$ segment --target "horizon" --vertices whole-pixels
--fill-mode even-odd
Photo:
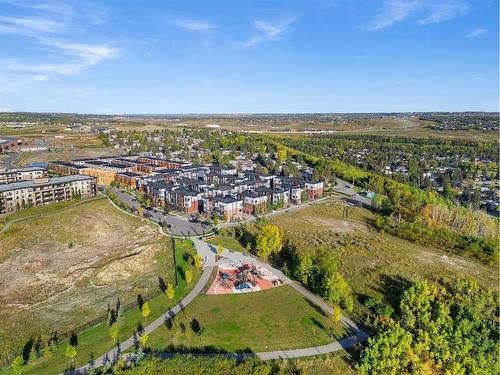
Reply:
[[[0,115],[5,114],[30,114],[53,115],[70,115],[93,116],[106,116],[110,117],[115,116],[236,116],[240,115],[245,116],[262,116],[299,115],[394,115],[403,114],[407,115],[427,113],[450,114],[456,113],[461,114],[475,114],[479,113],[496,114],[500,115],[500,111],[467,110],[467,111],[395,111],[363,112],[219,112],[204,112],[194,112],[190,113],[186,112],[180,113],[109,113],[106,114],[102,113],[66,112],[52,112],[14,111],[0,111]]]

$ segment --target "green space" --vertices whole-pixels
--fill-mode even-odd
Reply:
[[[312,256],[319,251],[327,250],[338,260],[339,270],[352,288],[358,302],[357,307],[354,311],[354,316],[358,315],[359,321],[363,323],[366,310],[361,303],[370,295],[390,300],[408,281],[419,277],[437,281],[442,278],[472,278],[477,280],[480,285],[498,291],[498,274],[496,268],[473,258],[453,254],[431,246],[420,245],[379,231],[374,228],[375,214],[364,208],[345,205],[342,198],[333,201],[317,204],[289,213],[284,213],[272,217],[269,221],[281,229],[287,242],[284,252],[284,261],[293,277],[294,265],[306,256]],[[247,225],[240,228],[227,229],[226,241],[234,241],[235,237],[244,244],[253,239],[258,231],[254,225]],[[347,211],[347,220],[343,217]]]
[[[234,238],[221,235],[215,235],[215,236],[205,241],[216,246],[221,245],[225,248],[231,250],[233,250],[244,253],[247,253],[248,251],[238,240]]]
[[[340,322],[336,322],[289,286],[284,286],[263,291],[240,294],[218,295],[200,295],[180,314],[174,318],[171,326],[164,325],[150,335],[147,345],[150,349],[159,351],[180,350],[194,351],[201,350],[230,352],[239,351],[269,351],[308,347],[330,343],[346,333]]]
[[[87,199],[89,200],[82,200],[78,198],[71,201],[63,202],[58,203],[39,207],[31,207],[20,210],[11,214],[0,216],[0,231],[7,223],[31,217],[40,217],[46,214],[56,212],[62,209],[66,208],[85,202],[97,199],[102,199],[105,197],[98,196],[98,197]]]
[[[155,358],[147,358],[140,362],[137,366],[130,369],[124,370],[123,375],[179,375],[177,374],[190,375],[221,374],[227,375],[232,374],[245,375],[264,374],[268,375],[299,374],[323,375],[340,374],[349,375],[358,373],[347,363],[352,361],[349,355],[345,352],[311,358],[292,360],[266,361],[261,361],[257,359],[249,359],[241,361],[219,357],[196,357],[183,355],[167,360],[162,360]]]
[[[65,339],[58,342],[49,356],[47,348],[42,349],[38,354],[27,348],[25,355],[26,365],[24,374],[52,374],[62,372],[69,367],[70,361],[64,354],[70,342],[76,342],[77,354],[74,360],[75,367],[83,365],[114,347],[114,343],[110,336],[108,321],[96,325],[75,335],[74,338]],[[192,265],[192,257],[196,252],[191,241],[176,241],[175,246],[176,270],[178,283],[176,288],[174,297],[170,303],[164,293],[143,302],[148,302],[150,313],[148,317],[143,318],[139,305],[139,297],[135,307],[128,310],[116,318],[119,325],[118,342],[122,341],[133,335],[136,330],[154,320],[189,293],[201,275],[201,271],[195,269]],[[189,285],[183,279],[185,271],[189,269],[193,271],[193,279]],[[9,367],[0,370],[0,374],[12,374],[13,370]],[[162,255],[155,259],[161,261]]]

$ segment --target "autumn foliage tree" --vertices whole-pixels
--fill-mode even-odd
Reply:
[[[257,255],[262,258],[266,259],[273,255],[276,255],[280,253],[283,247],[284,243],[284,237],[282,233],[279,228],[275,225],[271,224],[267,224],[262,227],[256,238],[256,247]]]
[[[491,374],[499,372],[497,352],[499,342],[496,312],[498,311],[498,298],[491,290],[482,288],[473,280],[459,280],[436,283],[425,281],[417,281],[404,292],[399,306],[401,312],[399,320],[389,324],[379,330],[378,334],[368,340],[368,345],[362,353],[359,369],[366,373],[377,374],[426,373],[445,374]]]

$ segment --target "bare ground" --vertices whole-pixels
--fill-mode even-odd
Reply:
[[[106,314],[107,305],[116,303],[118,297],[124,305],[135,303],[138,293],[144,296],[157,293],[158,276],[170,281],[173,276],[173,261],[169,241],[159,236],[157,229],[146,223],[115,210],[105,199],[88,203],[45,217],[16,224],[0,235],[0,291],[0,341],[6,343],[0,351],[1,356],[10,347],[16,348],[32,334],[49,333],[54,330],[64,334],[87,325]]]

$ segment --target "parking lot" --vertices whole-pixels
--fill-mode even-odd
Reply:
[[[200,222],[190,222],[187,217],[181,216],[177,216],[166,214],[159,208],[155,208],[149,209],[143,206],[143,216],[159,223],[166,223],[166,230],[172,234],[185,236],[200,235],[209,232],[214,228],[209,224],[204,224]],[[137,211],[141,205],[135,198],[133,195],[110,186],[111,191],[115,194],[120,201],[127,204],[132,210]]]

